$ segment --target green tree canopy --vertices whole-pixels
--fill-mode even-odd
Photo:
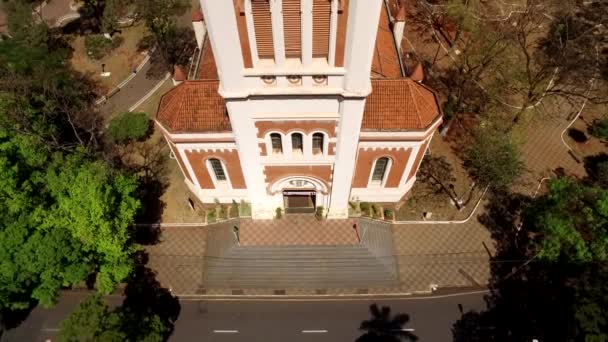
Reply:
[[[565,259],[573,263],[604,262],[608,260],[608,190],[577,183],[567,178],[562,178],[549,182],[549,193],[535,201],[533,205],[525,211],[523,218],[526,226],[537,237],[533,240],[539,253],[540,258],[550,261]]]
[[[465,166],[469,171],[474,180],[483,186],[489,185],[496,189],[502,189],[507,188],[512,184],[520,177],[524,170],[524,164],[522,160],[518,146],[511,134],[502,132],[495,128],[488,125],[481,125],[474,133],[472,145],[465,152]]]

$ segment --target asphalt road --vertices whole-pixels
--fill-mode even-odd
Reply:
[[[407,297],[399,299],[374,299],[336,300],[328,299],[308,300],[181,300],[181,313],[170,341],[215,341],[222,342],[245,341],[283,342],[314,341],[353,341],[361,334],[358,330],[360,322],[370,317],[369,306],[374,303],[391,307],[393,313],[406,313],[410,315],[411,321],[406,327],[411,328],[421,341],[448,342],[452,340],[451,327],[460,316],[459,303],[465,311],[474,309],[479,310],[484,309],[483,291],[469,294],[456,294],[428,297]],[[58,324],[85,295],[70,293],[63,296],[60,302],[53,310],[35,309],[21,326],[10,331],[2,338],[2,342],[15,341],[54,341],[58,330]],[[116,297],[109,301],[119,303],[121,299]]]

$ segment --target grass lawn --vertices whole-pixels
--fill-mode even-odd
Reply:
[[[131,74],[134,69],[142,62],[145,57],[145,52],[138,51],[137,46],[138,42],[147,34],[147,29],[143,23],[139,22],[130,27],[123,28],[120,35],[124,40],[121,45],[106,56],[100,60],[93,60],[87,55],[84,36],[73,36],[71,40],[71,46],[74,51],[70,62],[75,69],[90,77],[94,81],[99,82],[98,95],[104,95],[110,91]],[[105,70],[112,74],[108,77],[101,77],[101,64],[105,64]]]

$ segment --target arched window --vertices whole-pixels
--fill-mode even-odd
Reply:
[[[312,149],[313,155],[320,155],[324,153],[324,134],[322,133],[314,133],[312,137]]]
[[[372,184],[383,184],[384,179],[385,179],[390,160],[386,157],[382,157],[378,159],[377,159],[374,167],[371,180]]]
[[[270,134],[270,135],[272,151],[273,154],[282,154],[283,152],[282,142],[282,138],[280,134],[278,133],[274,133]]]
[[[303,153],[303,137],[301,133],[293,133],[292,136],[292,150],[294,154],[299,155],[297,154],[302,155]]]
[[[210,160],[209,158],[209,163],[217,181],[226,181],[227,179],[225,171],[221,161],[215,158],[211,158]]]

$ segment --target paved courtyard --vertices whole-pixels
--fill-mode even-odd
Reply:
[[[206,227],[168,227],[163,229],[161,243],[147,248],[150,258],[149,265],[157,272],[159,281],[178,295],[214,294],[227,295],[237,294],[254,295],[274,295],[277,290],[270,281],[266,289],[259,286],[249,289],[243,286],[236,291],[234,287],[218,288],[205,288],[203,284],[205,264],[210,262],[217,263],[234,255],[236,243],[231,231],[234,225],[240,225],[241,243],[240,248],[262,248],[255,267],[262,267],[258,273],[276,271],[263,269],[272,260],[280,260],[289,264],[289,260],[275,259],[266,259],[271,249],[283,245],[317,248],[335,246],[338,254],[343,247],[358,244],[358,238],[352,226],[359,220],[318,221],[312,216],[292,218],[283,220],[267,221],[236,220]],[[485,286],[490,276],[489,253],[493,253],[493,243],[487,230],[474,217],[465,224],[419,224],[395,225],[389,231],[393,235],[380,243],[390,250],[391,256],[376,255],[380,263],[390,259],[392,264],[397,264],[398,284],[388,287],[374,287],[371,283],[366,289],[337,285],[323,289],[323,294],[398,293],[428,292],[432,284],[441,287],[468,287]],[[313,250],[308,260],[294,259],[293,269],[288,272],[314,272],[315,262],[322,262],[317,267],[324,270],[329,264],[317,260]],[[294,287],[285,290],[282,294],[301,295],[319,294],[318,289]],[[370,252],[384,247],[378,245],[379,238],[368,235]],[[357,268],[364,260],[345,259],[338,264],[342,267],[347,263]],[[247,249],[246,257],[256,260],[254,251]],[[377,223],[383,227],[387,224]]]
[[[290,214],[279,220],[257,220],[245,219],[240,221],[240,243],[244,246],[275,246],[304,245],[351,245],[358,244],[358,240],[356,230],[352,227],[356,224],[356,220],[351,219],[345,220],[326,220],[320,221],[310,214]]]

